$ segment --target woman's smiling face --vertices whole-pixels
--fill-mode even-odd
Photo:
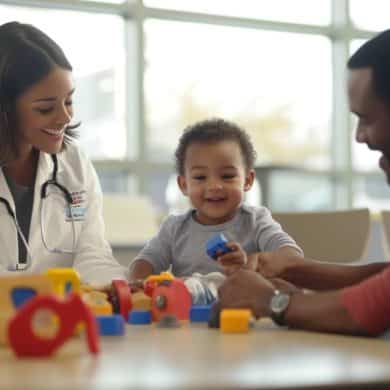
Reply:
[[[18,131],[21,136],[21,139],[18,146],[21,156],[29,154],[33,148],[51,154],[58,153],[61,149],[63,144],[65,129],[73,117],[72,96],[74,89],[72,77],[72,72],[56,67],[42,80],[32,86],[16,100],[16,111]]]

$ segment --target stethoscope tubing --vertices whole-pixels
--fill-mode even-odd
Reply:
[[[47,250],[52,253],[61,253],[68,254],[75,253],[76,231],[72,205],[73,200],[71,195],[65,186],[61,185],[57,180],[58,164],[57,156],[53,154],[51,157],[54,165],[53,169],[52,178],[43,183],[41,187],[40,198],[40,223],[42,242]],[[58,188],[63,195],[67,203],[69,214],[72,224],[73,245],[71,250],[64,249],[50,248],[47,243],[45,237],[45,231],[43,225],[43,200],[49,196],[48,189],[49,185],[52,185]],[[17,261],[16,265],[8,268],[10,270],[14,271],[25,270],[31,267],[32,261],[32,256],[30,248],[18,222],[16,215],[7,199],[0,197],[0,203],[4,204],[8,213],[14,221],[17,232],[26,248],[27,254],[27,263],[21,263]]]

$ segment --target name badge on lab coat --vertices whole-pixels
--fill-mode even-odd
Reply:
[[[72,200],[71,210],[73,218],[73,221],[82,221],[86,218],[85,217],[87,206],[86,195],[86,191],[79,191],[75,192],[71,192]],[[65,210],[66,217],[66,221],[71,222],[72,218],[68,207],[66,207]]]

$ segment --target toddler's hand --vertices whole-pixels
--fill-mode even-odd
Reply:
[[[218,255],[217,260],[224,268],[225,274],[229,275],[241,268],[246,266],[248,262],[247,254],[237,242],[233,241],[229,241],[226,245],[230,250],[229,252],[221,255]]]

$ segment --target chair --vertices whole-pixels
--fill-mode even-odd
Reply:
[[[310,212],[282,213],[273,213],[273,218],[280,223],[283,229],[294,238],[297,243],[304,251],[305,257],[322,261],[341,262],[346,263],[360,260],[365,254],[368,242],[370,227],[370,214],[368,209],[353,209],[342,211]]]
[[[150,201],[147,197],[122,195],[109,195],[105,194],[103,198],[103,216],[106,227],[106,238],[112,246],[141,246],[158,232],[158,224],[156,214]]]
[[[382,230],[383,238],[382,242],[384,243],[383,248],[387,258],[390,254],[390,211],[388,210],[382,210],[380,214],[382,225]]]

